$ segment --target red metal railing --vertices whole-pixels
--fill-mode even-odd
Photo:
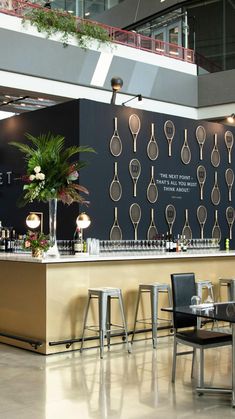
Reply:
[[[189,62],[194,64],[194,51],[177,45],[168,43],[138,34],[138,33],[126,31],[111,27],[100,25],[108,30],[112,30],[108,33],[110,33],[111,39],[116,43],[129,46],[135,48],[161,55],[180,60]]]
[[[172,44],[141,35],[137,33],[124,30],[92,21],[85,20],[85,22],[89,22],[97,25],[103,28],[107,31],[112,42],[123,45],[149,52],[164,56],[191,63],[195,63],[195,55],[194,51],[175,44]],[[5,14],[12,15],[19,17],[23,17],[25,13],[34,8],[42,8],[42,6],[37,4],[26,1],[18,0],[1,0],[0,7],[0,12]],[[83,21],[83,19],[77,17],[78,23]],[[48,10],[44,8],[45,11]]]

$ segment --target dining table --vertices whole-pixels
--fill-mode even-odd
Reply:
[[[235,407],[235,301],[228,301],[230,302],[207,303],[187,306],[165,307],[160,310],[173,313],[182,314],[196,317],[197,318],[203,318],[213,320],[211,321],[225,322],[230,324],[232,335],[232,384],[231,388],[209,387],[205,386],[201,387],[197,387],[197,392],[201,394],[206,393],[231,393],[232,397],[232,407]]]

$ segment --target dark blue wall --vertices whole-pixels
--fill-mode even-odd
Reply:
[[[235,145],[232,151],[232,164],[228,165],[228,155],[223,135],[228,128],[235,136],[235,130],[223,125],[157,113],[138,110],[132,108],[99,103],[83,99],[70,102],[45,109],[28,113],[2,121],[0,125],[0,163],[1,171],[14,170],[14,178],[25,169],[22,155],[7,143],[12,140],[23,141],[25,131],[35,135],[51,131],[65,136],[68,146],[73,143],[93,146],[98,153],[80,156],[89,161],[89,165],[80,172],[80,183],[90,190],[90,206],[79,208],[76,203],[69,207],[59,204],[58,225],[58,238],[71,238],[74,230],[76,217],[81,210],[89,213],[92,223],[85,235],[107,240],[114,220],[114,207],[117,206],[119,223],[123,233],[123,239],[134,239],[134,229],[129,217],[129,206],[136,201],[141,206],[142,216],[138,231],[138,238],[145,240],[150,221],[150,209],[155,208],[155,221],[159,233],[166,233],[168,226],[165,219],[165,205],[174,204],[177,214],[172,233],[176,235],[181,233],[185,219],[185,208],[189,210],[189,222],[195,238],[200,236],[200,228],[196,214],[198,206],[203,205],[207,208],[208,216],[203,237],[211,237],[214,220],[215,209],[218,209],[220,226],[222,233],[222,245],[229,232],[225,214],[227,206],[234,206],[233,202],[228,202],[228,192],[225,180],[225,171],[230,166],[235,172]],[[45,231],[47,227],[47,205],[35,203],[23,209],[17,209],[16,200],[22,189],[21,181],[14,181],[11,185],[3,184],[0,188],[0,218],[4,225],[14,225],[19,232],[23,231],[25,218],[29,211],[43,210],[45,217]],[[164,186],[157,182],[167,175],[167,182],[171,182],[170,175],[190,176],[191,186],[185,185],[187,192],[177,192],[178,180],[174,184],[168,186],[176,187],[174,192],[164,190]],[[118,161],[118,172],[123,191],[121,199],[116,203],[110,199],[109,188],[113,175],[115,161]],[[114,129],[114,117],[118,117],[118,129],[123,147],[122,154],[115,159],[110,152],[109,145]],[[149,160],[146,150],[150,135],[151,123],[155,123],[155,134],[159,148],[159,158],[153,162]],[[137,186],[137,197],[133,198],[133,186],[129,171],[129,161],[135,157],[140,161],[142,170]],[[148,202],[146,192],[150,179],[151,165],[154,165],[156,182],[158,183],[158,201],[153,205]],[[137,140],[137,152],[133,153],[133,142],[128,123],[129,116],[134,113],[140,117],[141,127]],[[171,119],[175,125],[176,131],[172,146],[172,157],[168,157],[168,146],[163,129],[166,119]],[[203,161],[199,160],[199,148],[195,134],[197,125],[204,125],[207,135],[203,151]],[[192,156],[190,164],[186,165],[182,163],[180,155],[184,139],[184,129],[188,129],[188,141]],[[208,173],[204,189],[204,200],[200,201],[200,191],[196,174],[198,165],[203,165]],[[210,160],[214,142],[214,133],[218,133],[218,145],[221,158],[220,165],[216,170],[212,165]],[[211,192],[213,185],[215,171],[217,171],[221,198],[220,204],[216,207],[211,201]],[[235,249],[235,238],[231,246]],[[231,196],[235,196],[235,187]]]
[[[224,139],[225,130],[232,129],[220,124],[194,120],[151,112],[136,110],[132,108],[100,104],[87,101],[83,101],[80,107],[80,137],[82,141],[95,147],[98,153],[93,165],[81,172],[81,182],[86,184],[91,193],[91,205],[89,210],[93,223],[89,230],[89,235],[107,239],[113,223],[114,213],[114,207],[117,206],[119,223],[122,230],[124,239],[134,239],[132,223],[129,218],[129,206],[136,201],[142,209],[142,216],[138,231],[138,238],[145,239],[150,222],[150,208],[155,208],[155,222],[159,233],[166,233],[168,226],[165,219],[165,208],[169,203],[175,206],[177,214],[173,230],[174,235],[181,233],[185,220],[185,208],[189,210],[189,222],[195,238],[200,238],[200,228],[196,213],[198,205],[203,205],[207,208],[208,216],[204,231],[204,237],[211,237],[214,223],[215,209],[218,209],[219,223],[222,233],[222,245],[229,232],[225,214],[227,206],[233,206],[233,202],[228,202],[228,192],[225,180],[225,170],[229,167],[235,168],[235,146],[232,152],[232,164],[228,165],[228,154]],[[164,178],[162,174],[167,175],[167,181],[171,182],[170,175],[190,176],[190,183],[196,186],[186,186],[187,192],[176,192],[178,185],[169,185],[176,188],[174,192],[165,191],[163,185],[158,184],[158,200],[154,205],[150,204],[146,196],[146,192],[150,179],[151,165],[154,165],[156,182]],[[115,204],[109,197],[109,187],[112,180],[115,160],[118,162],[119,177],[123,190],[122,199]],[[118,119],[118,129],[123,147],[122,154],[116,158],[111,155],[109,148],[109,143],[114,129],[113,120],[116,115]],[[133,198],[133,190],[132,181],[129,174],[129,161],[136,157],[141,163],[142,170],[137,186],[137,197]],[[155,134],[159,148],[159,158],[153,162],[148,158],[146,150],[150,135],[151,123],[155,123]],[[133,153],[133,142],[128,123],[129,117],[133,113],[137,114],[141,121],[141,128],[137,140],[137,152]],[[168,157],[168,144],[164,132],[164,122],[170,118],[174,123],[176,131],[172,146],[172,157]],[[203,125],[206,130],[207,135],[203,151],[203,160],[199,160],[199,147],[196,139],[195,132],[198,125]],[[181,150],[184,140],[184,129],[188,129],[188,141],[192,156],[190,164],[186,165],[181,161]],[[204,200],[200,201],[200,190],[197,180],[197,168],[200,164],[206,168],[207,176],[204,191]],[[218,172],[218,181],[222,199],[217,207],[211,203],[211,191],[213,187],[215,170]],[[211,163],[211,153],[214,146],[214,133],[218,134],[218,146],[221,158],[220,166],[216,170]],[[233,248],[235,243],[233,239]]]

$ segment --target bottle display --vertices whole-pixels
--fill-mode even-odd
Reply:
[[[175,237],[169,230],[164,234],[156,234],[153,239],[137,240],[104,240],[88,239],[89,243],[83,240],[82,230],[77,227],[72,240],[58,240],[58,248],[61,256],[76,255],[86,253],[90,254],[90,242],[95,240],[99,242],[99,252],[92,250],[91,254],[97,254],[107,252],[151,252],[160,253],[165,252],[170,253],[191,252],[214,251],[219,251],[220,247],[218,239],[214,238],[188,238],[184,235],[179,234]],[[17,234],[13,227],[3,227],[0,220],[0,253],[30,253],[23,247],[23,243],[25,236],[21,234]],[[227,238],[224,243],[224,247],[226,251],[230,251],[230,240]]]

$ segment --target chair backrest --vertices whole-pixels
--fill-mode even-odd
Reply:
[[[171,274],[172,293],[173,307],[180,306],[187,306],[191,304],[191,297],[197,294],[196,288],[195,277],[194,273],[179,273],[175,274]],[[173,313],[173,320],[174,328],[177,329],[187,327],[196,326],[197,322],[196,318],[188,315]]]

